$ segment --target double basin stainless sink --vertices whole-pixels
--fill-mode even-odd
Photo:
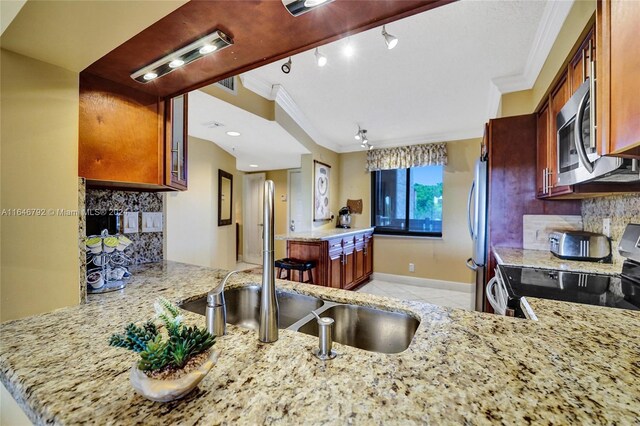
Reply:
[[[408,348],[420,322],[410,315],[350,304],[341,304],[306,295],[282,291],[276,291],[279,310],[279,328],[296,331],[318,337],[318,325],[312,311],[321,316],[334,319],[333,340],[339,343],[369,351],[389,354],[402,352]],[[224,291],[227,313],[227,323],[246,328],[258,330],[259,324],[259,308],[261,287],[257,285],[231,289]],[[182,304],[180,308],[205,316],[206,296]]]

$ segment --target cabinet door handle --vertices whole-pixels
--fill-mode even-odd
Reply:
[[[547,184],[548,170],[546,167],[543,172],[543,194],[547,194]]]
[[[548,192],[550,193],[552,189],[554,186],[552,179],[553,172],[550,168],[547,175],[548,177],[547,182],[548,180]]]

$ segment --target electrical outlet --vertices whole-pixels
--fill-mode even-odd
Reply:
[[[409,272],[415,272],[415,267],[414,263],[409,263]]]
[[[161,232],[163,228],[163,212],[142,212],[142,232]]]
[[[609,218],[604,218],[603,221],[603,234],[607,236],[607,237],[611,237],[611,219]]]
[[[138,227],[138,222],[139,212],[124,212],[124,226],[123,233],[138,233],[139,225]]]

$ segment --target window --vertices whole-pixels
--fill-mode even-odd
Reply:
[[[443,173],[443,166],[439,165],[416,167],[405,169],[396,169],[371,172],[372,178],[372,222],[376,227],[375,233],[384,234],[426,236],[442,237]]]

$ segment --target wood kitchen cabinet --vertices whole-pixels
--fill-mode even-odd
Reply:
[[[640,157],[640,69],[640,2],[628,1],[598,0],[596,12],[596,44],[598,48],[596,56],[596,137],[598,153],[602,156],[606,154],[632,158]]]
[[[187,190],[187,151],[186,147],[187,113],[187,99],[185,95],[166,100],[84,72],[80,76],[79,140],[78,169],[79,176],[86,178],[88,186],[143,190],[150,191]],[[174,145],[178,156],[172,156]]]
[[[371,230],[342,237],[332,238],[328,240],[287,240],[287,257],[316,261],[317,265],[314,271],[314,284],[330,287],[351,290],[369,279],[373,272],[373,235]]]
[[[562,68],[556,77],[547,94],[536,111],[536,151],[536,197],[542,199],[574,199],[602,196],[618,192],[636,191],[633,184],[611,184],[585,183],[577,185],[558,186],[557,115],[580,86],[591,77],[593,68],[592,63],[605,49],[596,50],[597,31],[595,25],[591,25],[586,28],[566,62],[566,66]],[[597,110],[600,111],[600,104],[597,100]],[[640,120],[631,121],[637,124]],[[595,133],[599,135],[597,128]]]

